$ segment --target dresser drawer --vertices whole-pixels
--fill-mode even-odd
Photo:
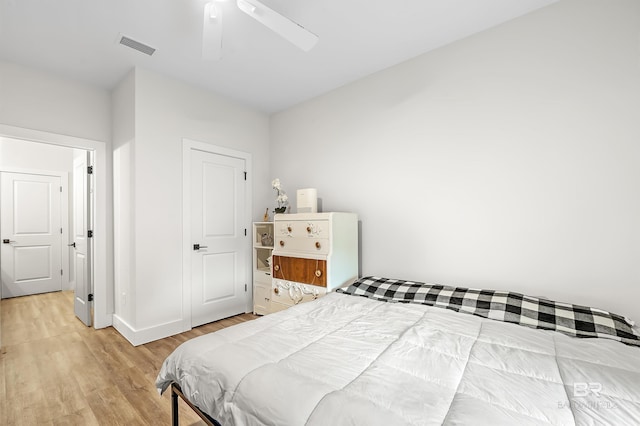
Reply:
[[[326,287],[327,279],[326,275],[327,269],[327,265],[325,260],[310,259],[273,255],[273,278],[283,280],[313,285],[315,286]]]
[[[284,220],[278,222],[275,227],[275,234],[279,237],[302,238],[320,238],[329,239],[329,220],[313,220],[303,221],[299,220],[285,221]]]
[[[274,303],[292,306],[298,303],[303,303],[311,301],[326,294],[326,288],[320,287],[294,282],[274,279],[272,285],[272,295],[271,293],[272,309]]]
[[[312,254],[318,254],[325,255],[329,253],[330,244],[328,239],[324,239],[304,237],[299,238],[291,237],[284,237],[278,236],[276,239],[276,246],[274,250],[276,252],[282,252]]]

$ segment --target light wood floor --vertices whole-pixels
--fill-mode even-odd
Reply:
[[[73,314],[73,292],[58,292],[46,294],[1,300],[2,348],[0,352],[0,425],[171,425],[170,391],[160,397],[154,386],[155,378],[164,359],[179,344],[191,338],[255,318],[252,314],[245,314],[202,326],[185,333],[140,346],[134,347],[112,328],[97,330],[84,326]],[[180,425],[205,424],[181,401],[180,406]]]

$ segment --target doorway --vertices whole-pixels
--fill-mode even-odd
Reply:
[[[107,247],[112,247],[112,198],[107,196],[110,192],[107,176],[107,172],[110,162],[107,153],[107,146],[104,142],[5,125],[0,124],[0,137],[15,139],[26,142],[34,142],[44,144],[79,149],[92,152],[94,156],[93,160],[94,172],[93,182],[94,187],[92,195],[95,207],[93,217],[94,221],[92,225],[93,237],[93,266],[92,275],[94,279],[93,284],[93,316],[95,328],[104,328],[112,325],[113,301],[113,257]]]
[[[2,282],[0,295],[2,299],[71,289],[74,293],[74,310],[77,317],[88,326],[92,325],[91,310],[89,300],[91,292],[91,241],[86,234],[91,231],[91,174],[87,172],[91,163],[91,151],[8,138],[0,138],[0,200],[0,231],[2,238],[0,264]]]

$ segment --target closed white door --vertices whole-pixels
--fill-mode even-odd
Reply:
[[[245,312],[247,304],[246,249],[247,239],[245,225],[242,220],[245,216],[245,160],[196,150],[191,150],[191,261],[192,327],[200,325]]]
[[[2,240],[1,260],[2,298],[7,298],[62,290],[61,274],[62,234],[60,211],[61,193],[60,177],[56,176],[1,172],[0,177],[1,206],[0,229]]]
[[[72,252],[72,265],[74,269],[74,312],[79,319],[88,326],[92,325],[91,306],[89,298],[91,291],[91,267],[90,256],[91,246],[88,234],[90,227],[90,175],[88,174],[89,152],[79,150],[74,153],[73,185]]]

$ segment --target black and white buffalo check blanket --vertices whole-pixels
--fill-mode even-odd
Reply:
[[[459,312],[468,313],[482,317],[536,328],[557,331],[571,336],[585,338],[605,338],[619,341],[628,345],[640,346],[640,336],[635,333],[631,322],[622,316],[598,309],[543,299],[512,292],[463,288],[428,284],[417,282],[368,276],[360,279],[348,287],[336,290],[337,292],[366,297],[388,302],[415,303],[444,308]]]

